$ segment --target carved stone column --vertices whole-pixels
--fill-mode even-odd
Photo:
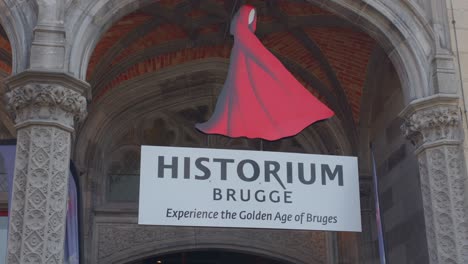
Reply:
[[[437,95],[414,101],[401,114],[405,121],[402,128],[407,138],[413,142],[417,147],[415,152],[418,157],[427,239],[430,263],[468,263],[468,227],[466,211],[464,202],[466,173],[463,156],[461,122],[460,112],[458,106],[458,96]]]
[[[67,75],[42,72],[24,72],[8,80],[9,91],[6,95],[8,107],[15,120],[17,132],[17,148],[9,230],[8,251],[8,264],[19,263],[23,264],[34,263],[63,263],[63,259],[69,164],[71,148],[71,138],[75,120],[83,118],[86,113],[86,99],[82,95],[87,88],[85,83],[78,81]]]

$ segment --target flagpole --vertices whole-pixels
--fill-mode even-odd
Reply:
[[[379,195],[378,180],[375,160],[372,143],[370,143],[370,150],[372,165],[372,174],[373,178],[374,196],[375,201],[376,219],[378,237],[379,253],[380,264],[386,264],[386,257],[384,237],[382,221],[380,210],[380,200]]]

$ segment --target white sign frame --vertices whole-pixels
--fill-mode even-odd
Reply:
[[[144,225],[252,228],[342,231],[361,232],[361,217],[359,193],[358,163],[356,157],[241,150],[212,149],[148,146],[142,146],[141,155],[139,216],[138,223]],[[311,171],[315,166],[315,181]],[[208,178],[205,167],[211,172]],[[264,193],[267,201],[261,202]]]

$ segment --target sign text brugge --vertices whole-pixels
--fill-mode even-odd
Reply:
[[[361,231],[359,199],[359,189],[356,157],[351,157],[253,151],[184,148],[143,146],[141,160],[139,224],[168,225],[295,229],[349,231]]]

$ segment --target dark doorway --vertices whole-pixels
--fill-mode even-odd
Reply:
[[[286,263],[260,256],[234,252],[223,251],[213,250],[208,251],[200,251],[184,252],[165,255],[148,258],[143,260],[131,263],[132,264],[241,264],[286,264]]]

